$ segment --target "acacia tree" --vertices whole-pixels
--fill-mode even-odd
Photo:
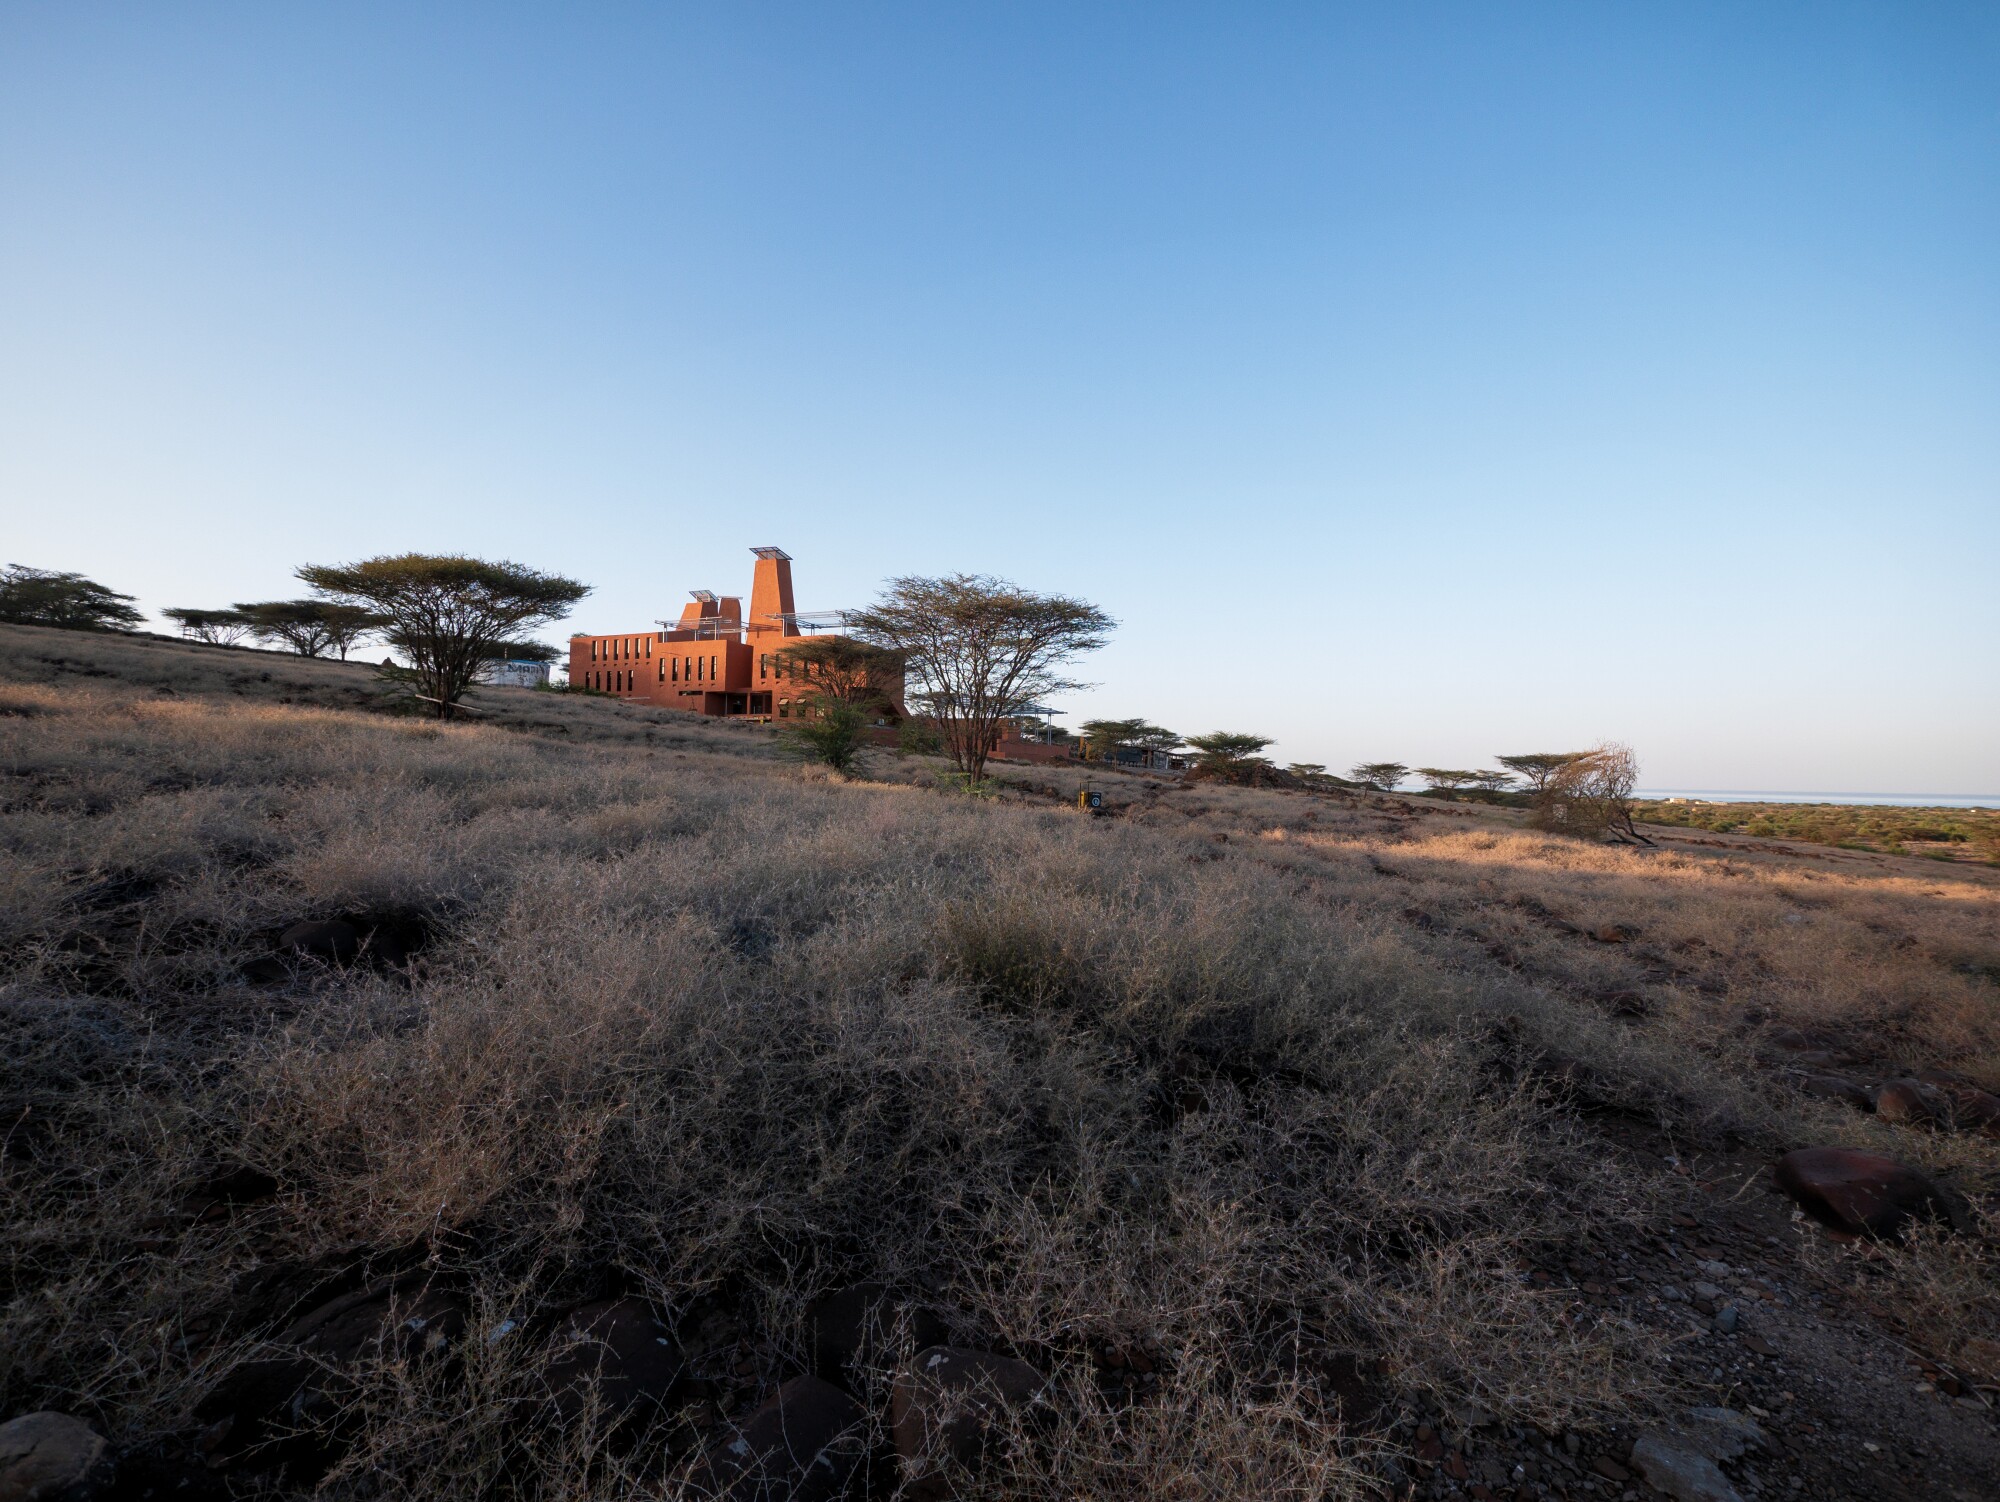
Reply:
[[[874,646],[901,654],[916,691],[907,694],[913,708],[931,717],[955,766],[973,782],[980,780],[1006,720],[1045,698],[1084,687],[1061,676],[1061,666],[1081,654],[1102,647],[1115,622],[1097,607],[1067,596],[1040,594],[989,576],[959,574],[935,578],[912,576],[891,580],[881,600],[847,620],[851,635]]]
[[[1210,734],[1188,738],[1187,745],[1195,751],[1197,765],[1229,778],[1240,777],[1254,767],[1269,765],[1259,754],[1272,743],[1270,738],[1241,733],[1215,732]]]
[[[827,636],[801,640],[774,653],[774,665],[781,676],[800,680],[809,688],[808,707],[819,713],[823,701],[835,701],[865,713],[897,709],[896,696],[905,673],[902,654],[850,636]]]
[[[184,637],[214,645],[234,645],[250,634],[251,623],[241,609],[168,608],[161,613],[178,624]]]
[[[1409,776],[1410,769],[1404,764],[1389,761],[1359,764],[1350,770],[1350,778],[1372,790],[1384,792],[1392,791]]]
[[[1434,791],[1453,792],[1466,787],[1476,785],[1480,774],[1475,771],[1425,767],[1415,769],[1417,775],[1425,779],[1428,788]]]
[[[329,601],[378,615],[386,620],[385,638],[409,660],[421,700],[434,705],[439,718],[449,718],[485,663],[531,653],[527,632],[565,617],[590,588],[577,581],[509,562],[492,562],[464,557],[407,554],[377,558],[345,566],[316,565],[299,568],[297,576]]]
[[[1510,790],[1516,778],[1510,772],[1495,770],[1480,770],[1473,774],[1473,786],[1487,792],[1500,792]]]
[[[1527,785],[1526,791],[1538,796],[1547,792],[1551,782],[1566,767],[1590,754],[1583,752],[1563,753],[1532,753],[1513,755],[1502,755],[1497,758],[1501,766],[1520,777]]]
[[[1183,739],[1174,732],[1152,724],[1142,718],[1120,720],[1089,720],[1079,725],[1079,734],[1089,756],[1100,759],[1120,749],[1128,748],[1160,753],[1170,752],[1183,744]]]
[[[1621,743],[1605,742],[1587,752],[1572,755],[1549,779],[1536,806],[1534,824],[1578,836],[1608,832],[1619,842],[1652,845],[1652,841],[1637,830],[1632,817],[1632,802],[1640,770],[1635,751]]]
[[[295,600],[237,604],[235,611],[247,624],[251,633],[260,641],[283,643],[302,656],[319,657],[335,651],[344,662],[351,648],[362,636],[389,624],[388,616],[354,605],[310,598]]]
[[[116,630],[139,625],[145,616],[129,604],[135,597],[116,592],[78,573],[44,570],[17,564],[0,571],[0,622],[85,630]]]

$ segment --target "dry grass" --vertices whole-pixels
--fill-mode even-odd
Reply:
[[[1624,1110],[1686,1138],[1792,1145],[1826,1128],[1830,1107],[1772,1092],[1754,1060],[1761,1028],[1809,1024],[1996,1079],[1994,889],[1897,875],[1875,879],[1580,846],[1390,800],[1161,788],[1105,821],[1023,797],[983,803],[919,787],[922,765],[880,757],[874,782],[805,775],[771,757],[767,738],[605,701],[493,692],[494,724],[441,726],[301,703],[368,691],[358,670],[285,661],[267,685],[229,654],[15,630],[0,638],[0,1131],[10,1218],[0,1238],[0,1413],[47,1405],[88,1413],[125,1441],[170,1431],[258,1333],[217,1318],[259,1268],[430,1264],[492,1329],[608,1276],[691,1326],[725,1313],[756,1370],[721,1399],[738,1402],[801,1366],[805,1303],[859,1277],[919,1290],[966,1340],[1023,1353],[1063,1385],[1062,1421],[986,1479],[1009,1495],[1355,1496],[1375,1447],[1277,1358],[1287,1340],[1381,1358],[1391,1395],[1476,1404],[1554,1430],[1644,1412],[1670,1382],[1651,1337],[1614,1319],[1579,1324],[1517,1273],[1536,1248],[1639,1223],[1670,1190],[1617,1166],[1578,1105]],[[448,1374],[388,1365],[365,1382],[360,1448],[326,1483],[437,1496],[491,1484],[579,1499],[673,1485],[696,1415],[635,1450],[523,1428],[509,1416],[535,1362],[527,1339],[474,1349]],[[289,921],[344,915],[427,937],[411,975],[305,967],[274,985],[244,978]],[[277,1176],[277,1200],[163,1237],[150,1223],[215,1166],[239,1161]],[[1091,1350],[1154,1331],[1168,1355],[1152,1397],[1128,1410],[1092,1384]],[[1973,1183],[1996,1166],[1993,1143],[1902,1135],[1894,1147]],[[103,663],[115,676],[55,678],[54,658]],[[1599,999],[1629,989],[1645,999],[1642,1024]],[[1637,937],[1603,945],[1573,931],[1617,923]]]

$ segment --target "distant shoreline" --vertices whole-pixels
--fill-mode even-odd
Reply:
[[[1954,808],[2000,808],[2000,794],[1962,794],[1936,795],[1829,792],[1793,792],[1680,789],[1640,789],[1634,796],[1647,800],[1681,798],[1695,801],[1721,803],[1765,803]]]

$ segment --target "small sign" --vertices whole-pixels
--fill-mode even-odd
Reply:
[[[1100,791],[1092,790],[1080,791],[1078,802],[1080,808],[1094,811],[1103,809],[1103,795]]]

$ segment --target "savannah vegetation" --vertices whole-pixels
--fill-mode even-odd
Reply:
[[[2000,1323],[1991,1238],[2000,1140],[1902,1126],[1805,1091],[1775,1049],[1797,1033],[1885,1071],[1934,1064],[2000,1086],[2000,877],[1887,861],[1865,867],[1603,844],[1526,828],[1513,810],[1138,777],[1101,819],[1076,813],[1066,768],[997,769],[992,799],[941,794],[918,758],[863,751],[850,776],[785,762],[768,733],[594,697],[471,687],[472,721],[385,717],[366,668],[177,644],[0,627],[0,1193],[0,1412],[64,1408],[136,1451],[204,1443],[191,1415],[314,1288],[413,1270],[451,1293],[476,1333],[447,1361],[384,1359],[345,1374],[318,1466],[278,1475],[226,1450],[198,1474],[299,1495],[686,1496],[707,1437],[810,1361],[808,1307],[831,1288],[876,1279],[923,1303],[957,1343],[1023,1356],[1053,1383],[1039,1424],[992,1453],[964,1495],[1358,1499],[1416,1466],[1421,1421],[1472,1456],[1503,1442],[1540,1463],[1692,1402],[1739,1400],[1671,1307],[1567,1275],[1755,1209],[1751,1181],[1779,1150],[1830,1140],[1892,1152],[1954,1184],[1984,1232],[1842,1248],[1774,1218],[1767,1276],[1820,1298],[1893,1370],[1915,1348],[1975,1379]],[[683,1341],[702,1380],[636,1429],[596,1409],[560,1427],[533,1420],[561,1306],[612,1289],[644,1299]],[[300,920],[345,921],[376,944],[348,962],[279,950]],[[238,1204],[196,1190],[242,1169],[276,1186]],[[1805,1381],[1773,1423],[1836,1419]],[[1933,1474],[1973,1478],[1970,1428]],[[879,1425],[892,1372],[885,1364],[862,1394]]]
[[[1114,623],[1102,610],[1080,599],[1035,592],[990,576],[960,574],[933,578],[913,576],[892,580],[876,603],[848,618],[848,632],[857,641],[897,655],[905,667],[905,697],[912,710],[930,720],[960,777],[976,787],[1007,722],[1020,718],[1046,699],[1084,686],[1064,676],[1068,663],[1103,646]]]
[[[1822,804],[1707,802],[1676,800],[1640,800],[1634,804],[1634,817],[1653,825],[1792,840],[1899,855],[1921,855],[1940,860],[2000,863],[2000,809]]]
[[[111,589],[78,573],[47,570],[13,563],[0,572],[0,623],[35,625],[74,630],[119,630],[142,623],[144,616],[131,605],[134,597]]]

